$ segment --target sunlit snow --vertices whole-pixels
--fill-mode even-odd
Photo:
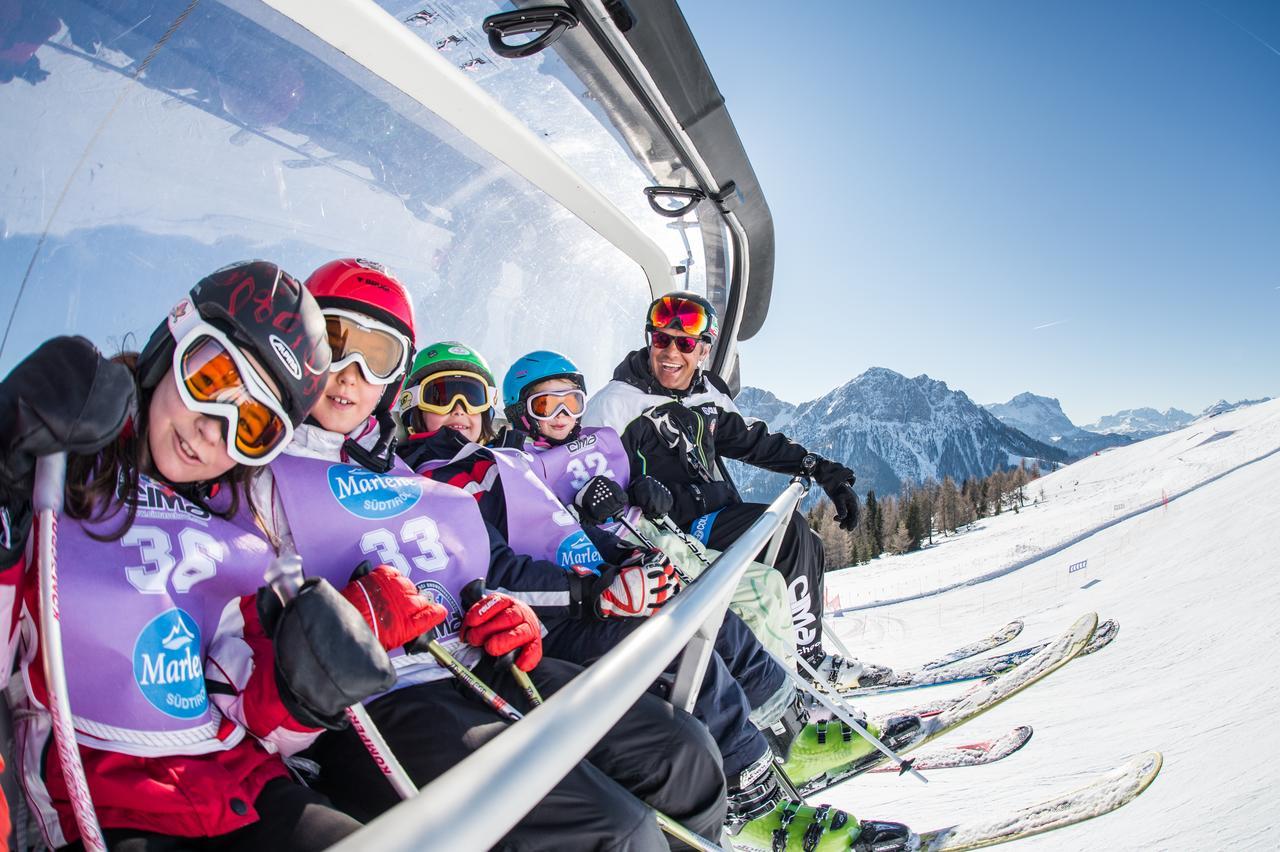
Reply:
[[[1119,637],[1109,647],[1072,663],[943,739],[938,746],[990,738],[1021,724],[1034,725],[1035,735],[1025,749],[994,765],[929,773],[929,784],[889,774],[859,777],[816,797],[865,818],[896,819],[920,829],[998,818],[1000,809],[1024,806],[1064,792],[1146,750],[1163,751],[1164,770],[1147,792],[1117,812],[1023,842],[1021,849],[1265,849],[1280,847],[1280,693],[1280,665],[1274,657],[1280,635],[1280,498],[1280,402],[1274,401],[1200,421],[1183,430],[1096,455],[1041,478],[1027,489],[1033,505],[978,522],[974,529],[922,551],[828,574],[828,610],[844,612],[831,623],[854,652],[868,661],[910,668],[983,636],[1018,617],[1027,623],[1022,635],[999,650],[1011,650],[1057,634],[1087,610],[1120,621]],[[864,698],[863,708],[876,715],[964,685]]]

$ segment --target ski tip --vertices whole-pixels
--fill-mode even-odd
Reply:
[[[1138,755],[1133,759],[1132,764],[1137,768],[1137,772],[1140,779],[1138,790],[1140,792],[1146,788],[1158,775],[1162,769],[1164,760],[1162,752],[1158,751],[1151,751]]]

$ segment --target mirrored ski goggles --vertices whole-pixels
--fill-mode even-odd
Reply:
[[[581,415],[585,406],[585,393],[577,388],[572,390],[554,390],[535,393],[529,396],[526,401],[526,409],[530,416],[539,421],[548,421],[554,419],[561,411],[575,418]]]
[[[386,324],[356,313],[340,309],[330,308],[324,310],[328,338],[333,357],[329,372],[339,372],[353,362],[358,364],[365,379],[371,384],[382,385],[390,384],[404,372],[412,345],[408,338]]]
[[[698,337],[678,337],[659,331],[653,331],[650,336],[651,344],[655,349],[664,349],[674,343],[678,351],[685,354],[693,353],[700,341]]]
[[[180,396],[190,410],[220,418],[223,422],[229,456],[237,463],[250,466],[260,466],[269,463],[291,440],[293,432],[292,424],[282,404],[241,351],[220,331],[200,318],[195,308],[188,303],[188,312],[178,317],[170,316],[170,327],[177,339],[173,367]]]
[[[460,402],[467,414],[480,414],[492,407],[496,397],[496,388],[491,387],[482,376],[472,373],[461,372],[436,374],[426,378],[419,383],[404,389],[399,398],[399,409],[403,412],[413,408],[440,415],[449,414]]]
[[[662,298],[653,304],[649,312],[648,321],[649,330],[663,329],[677,326],[687,334],[701,336],[707,333],[711,323],[711,319],[705,307],[697,302],[682,298],[669,296]]]

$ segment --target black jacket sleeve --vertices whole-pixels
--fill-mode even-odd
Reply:
[[[607,563],[614,564],[619,564],[631,555],[635,548],[624,541],[618,536],[609,531],[602,528],[585,523],[582,528]]]
[[[632,482],[643,476],[652,476],[664,484],[672,493],[673,505],[669,515],[676,524],[686,527],[697,518],[738,501],[737,494],[731,483],[720,481],[707,481],[677,452],[661,442],[652,426],[642,418],[636,418],[626,428],[620,438],[630,461]]]
[[[802,461],[809,451],[780,433],[771,433],[761,420],[748,424],[741,414],[733,411],[721,410],[717,419],[716,430],[716,448],[719,455],[739,460],[755,466],[776,472],[795,475],[802,472]]]

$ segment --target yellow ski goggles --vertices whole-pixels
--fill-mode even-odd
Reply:
[[[398,409],[403,413],[415,408],[434,414],[443,415],[449,414],[460,403],[468,414],[480,414],[492,408],[496,399],[496,390],[479,374],[467,372],[449,372],[427,376],[417,384],[403,388],[398,399]]]

